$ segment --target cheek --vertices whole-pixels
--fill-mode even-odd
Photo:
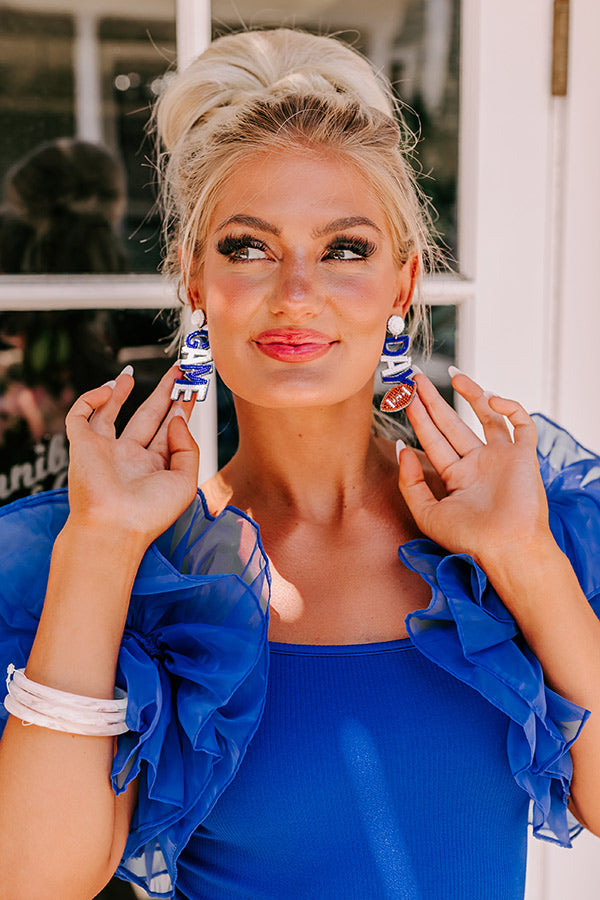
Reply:
[[[213,281],[205,294],[205,303],[209,334],[214,335],[214,341],[220,340],[221,333],[229,334],[237,332],[247,319],[247,315],[251,307],[248,289],[236,279],[228,278],[222,278],[217,281]]]
[[[207,316],[219,317],[242,320],[246,314],[254,310],[257,305],[265,298],[265,278],[260,276],[250,277],[247,272],[240,273],[235,271],[235,266],[211,272],[207,271],[203,286],[206,305]]]
[[[387,321],[390,303],[382,303],[385,293],[378,296],[371,291],[366,290],[348,298],[344,306],[341,333],[353,344],[357,344],[366,353],[370,355],[374,352],[380,352],[385,338]]]
[[[240,284],[240,280],[229,278],[221,279],[217,283],[212,281],[210,290],[205,296],[205,300],[209,338],[214,363],[223,380],[230,386],[230,375],[243,364],[244,354],[248,349],[248,336],[251,329],[253,305],[246,286]]]
[[[388,271],[377,269],[364,274],[338,275],[330,279],[328,288],[332,296],[337,298],[340,304],[345,306],[349,315],[365,322],[378,321],[387,317],[397,294],[395,282]]]

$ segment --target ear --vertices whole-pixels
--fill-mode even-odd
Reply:
[[[393,308],[393,312],[404,317],[411,305],[413,298],[416,285],[420,272],[420,266],[418,254],[410,256],[399,271],[399,278],[398,291]]]
[[[200,296],[200,293],[196,285],[196,282],[189,282],[187,290],[187,297],[193,311],[203,307]]]

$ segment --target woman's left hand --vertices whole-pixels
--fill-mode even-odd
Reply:
[[[462,372],[453,377],[453,387],[471,406],[482,425],[486,442],[482,441],[443,399],[429,379],[421,374],[416,376],[418,391],[407,410],[408,418],[425,453],[444,483],[446,495],[438,501],[427,483],[417,453],[408,447],[399,455],[399,487],[417,525],[424,534],[451,552],[469,554],[485,569],[519,555],[547,547],[553,541],[548,522],[548,508],[536,456],[536,427],[530,416],[518,402],[491,395]],[[515,431],[512,437],[505,418],[509,420]]]

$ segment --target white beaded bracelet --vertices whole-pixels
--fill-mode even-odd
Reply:
[[[8,666],[6,684],[8,692],[3,704],[9,713],[21,719],[24,725],[33,724],[54,730],[81,735],[106,736],[122,734],[129,730],[125,722],[127,703],[127,693],[116,687],[114,700],[82,696],[48,687],[28,679],[24,669],[16,669],[12,663]]]

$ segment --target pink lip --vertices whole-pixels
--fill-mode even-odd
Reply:
[[[326,334],[310,329],[278,329],[260,333],[255,340],[255,344],[260,351],[271,358],[286,362],[307,361],[318,358],[326,354],[336,341]]]

